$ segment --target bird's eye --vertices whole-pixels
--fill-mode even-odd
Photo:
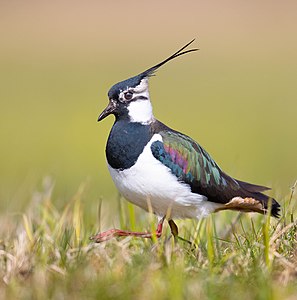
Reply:
[[[131,100],[133,97],[133,93],[129,91],[125,93],[124,94],[124,98],[127,100]]]

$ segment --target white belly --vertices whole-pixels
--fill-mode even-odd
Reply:
[[[200,218],[209,214],[222,205],[217,203],[209,202],[205,196],[190,192],[191,188],[186,184],[182,183],[177,180],[176,176],[171,173],[170,169],[166,167],[152,155],[150,147],[153,142],[158,140],[162,141],[161,135],[155,134],[136,162],[131,168],[121,171],[108,167],[113,180],[120,193],[128,200],[138,206],[148,211],[152,210],[156,214],[163,217],[165,215],[169,218]]]

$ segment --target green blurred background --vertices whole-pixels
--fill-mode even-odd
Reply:
[[[136,74],[164,59],[195,37],[194,47],[199,47],[200,51],[178,59],[160,69],[155,77],[151,78],[151,96],[156,117],[172,127],[193,137],[207,150],[224,170],[236,178],[274,187],[273,195],[279,198],[287,194],[297,177],[297,8],[297,1],[191,1],[76,1],[0,1],[0,34],[1,38],[0,55],[0,136],[1,140],[0,173],[1,211],[22,210],[45,176],[51,176],[55,182],[55,198],[62,206],[77,190],[81,183],[88,184],[84,196],[85,206],[93,207],[102,197],[106,206],[115,201],[117,193],[106,168],[104,151],[107,137],[113,122],[113,116],[98,124],[97,117],[107,104],[107,91],[113,84]]]

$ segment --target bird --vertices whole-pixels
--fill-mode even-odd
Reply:
[[[98,117],[98,122],[113,114],[115,119],[108,138],[105,150],[108,168],[114,183],[121,195],[129,201],[145,210],[158,216],[158,224],[155,232],[132,232],[127,230],[113,229],[98,233],[89,239],[99,243],[110,239],[114,237],[131,236],[146,238],[158,237],[162,236],[163,222],[167,220],[173,236],[178,238],[178,228],[173,219],[199,219],[205,217],[211,213],[226,210],[235,210],[243,212],[255,212],[263,214],[269,213],[275,217],[280,217],[280,204],[274,199],[263,193],[270,188],[238,180],[226,174],[211,157],[206,150],[190,137],[165,125],[154,117],[149,92],[149,80],[161,66],[178,57],[200,49],[185,49],[196,40],[193,39],[179,50],[161,62],[137,75],[113,85],[108,92],[109,104]]]

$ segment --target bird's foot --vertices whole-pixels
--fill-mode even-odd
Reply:
[[[152,233],[148,232],[133,232],[125,230],[115,229],[111,229],[107,231],[100,233],[90,237],[90,241],[91,240],[97,243],[103,242],[111,239],[114,237],[131,236],[143,238],[151,238],[155,237],[160,238],[162,234],[163,224],[165,218],[162,218],[158,224],[156,232]]]
[[[195,243],[183,238],[179,236],[176,236],[175,239],[177,241],[181,241],[186,243],[189,244],[192,250],[197,249],[198,247]]]
[[[155,235],[158,239],[161,235],[161,232],[156,231],[155,233],[143,232],[133,232],[124,230],[116,229],[110,229],[110,230],[100,233],[97,234],[89,238],[93,241],[97,243],[98,243],[112,239],[114,237],[132,236],[136,237],[145,238],[151,238]]]
[[[190,244],[191,247],[195,249],[197,248],[197,245],[194,243],[190,241],[179,236],[178,235],[178,228],[174,221],[171,219],[169,220],[168,221],[169,225],[171,230],[171,232],[175,240],[176,241],[180,241],[185,242],[189,244]]]

